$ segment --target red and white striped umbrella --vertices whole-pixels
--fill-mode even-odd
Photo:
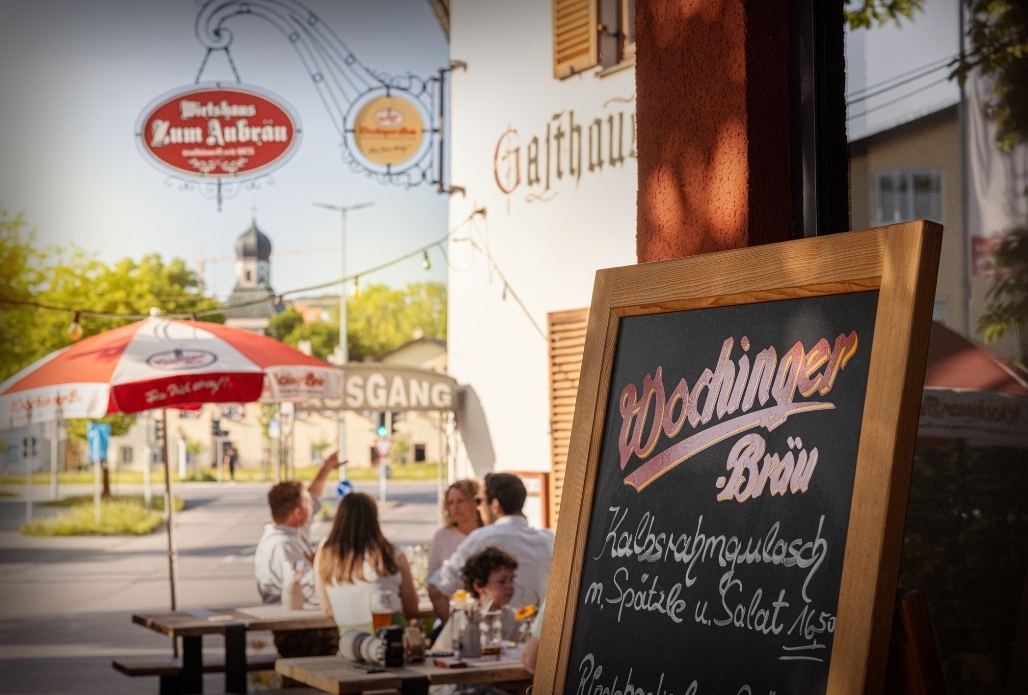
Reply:
[[[46,356],[0,384],[0,430],[60,418],[97,418],[109,413],[133,413],[151,409],[198,403],[267,402],[302,401],[314,398],[341,398],[343,372],[319,359],[304,354],[272,338],[214,323],[172,320],[154,317],[97,335]]]

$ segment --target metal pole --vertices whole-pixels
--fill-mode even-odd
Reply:
[[[444,462],[443,455],[444,427],[443,423],[444,419],[443,411],[438,411],[439,434],[437,456],[437,506],[438,522],[441,526],[443,522],[443,492],[444,488],[443,483],[443,468]]]
[[[151,446],[148,444],[144,446],[144,466],[143,470],[144,482],[144,505],[147,510],[151,509],[152,503],[152,486],[151,475],[152,459],[153,455]]]
[[[161,445],[165,479],[165,512],[167,531],[171,611],[177,610],[177,555],[174,531],[174,522],[175,516],[173,490],[169,461],[167,425],[167,409],[162,409],[164,429],[164,435]]]
[[[25,459],[26,481],[26,523],[31,523],[33,518],[32,495],[32,471],[30,451],[33,439],[30,437],[26,437],[24,442],[26,446],[23,452],[23,458]]]
[[[971,242],[969,204],[969,148],[967,88],[966,84],[959,85],[960,93],[958,112],[961,178],[961,190],[962,264],[962,312],[963,316],[962,329],[965,337],[970,339],[972,335],[971,320]],[[959,53],[962,61],[965,56],[965,13],[964,3],[960,1],[958,20],[959,42]]]
[[[339,289],[340,310],[339,323],[340,367],[344,368],[348,360],[346,291],[346,283],[341,283]],[[344,461],[348,460],[347,453],[346,421],[344,403],[341,403],[338,413],[338,457]],[[344,279],[347,275],[347,207],[341,207],[341,271]],[[345,463],[339,469],[339,480],[347,480],[347,467]]]
[[[102,486],[101,479],[101,465],[99,460],[93,460],[94,478],[94,515],[95,523],[99,526],[101,519],[101,490]]]
[[[51,438],[50,473],[51,471],[50,492],[51,500],[57,500],[59,491],[58,486],[58,469],[59,447],[60,421],[56,420],[51,423]]]

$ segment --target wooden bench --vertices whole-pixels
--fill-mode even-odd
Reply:
[[[181,691],[180,674],[182,666],[181,659],[154,657],[129,657],[112,661],[112,668],[129,676],[159,676],[159,695],[179,695]],[[280,658],[278,654],[266,655],[247,655],[247,671],[275,671],[275,660]],[[213,657],[203,662],[203,673],[223,673],[225,669],[224,661]],[[289,692],[298,694],[294,689]],[[313,689],[311,692],[320,692]]]

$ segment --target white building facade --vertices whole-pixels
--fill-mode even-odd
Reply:
[[[587,67],[554,42],[555,3],[550,0],[501,1],[455,0],[448,5],[452,60],[467,64],[452,71],[450,131],[451,185],[465,189],[452,195],[450,210],[448,345],[451,375],[470,389],[458,418],[477,422],[475,437],[485,437],[493,455],[478,445],[458,448],[457,474],[482,474],[490,470],[549,471],[551,466],[546,325],[547,313],[589,306],[597,269],[635,263],[637,167],[636,163],[634,43],[617,47],[602,60],[607,66]],[[586,22],[601,3],[557,1],[556,5],[584,8]],[[633,3],[611,3],[626,12]]]

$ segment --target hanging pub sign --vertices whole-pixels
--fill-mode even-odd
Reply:
[[[381,165],[400,165],[409,160],[418,152],[424,139],[424,125],[419,111],[408,99],[394,95],[377,97],[366,103],[358,112],[353,125],[353,136],[357,149],[372,162]]]
[[[915,223],[599,271],[594,286],[535,683],[535,695],[802,695],[880,692],[884,680],[942,232],[939,224]]]
[[[205,179],[246,179],[264,175],[284,164],[296,150],[300,140],[299,119],[283,101],[247,85],[212,83],[192,86],[163,96],[146,108],[137,125],[137,138],[146,157],[159,167],[176,176]]]

